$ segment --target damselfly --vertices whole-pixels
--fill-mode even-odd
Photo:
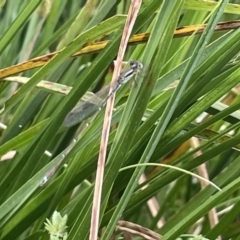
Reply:
[[[71,127],[89,117],[93,115],[96,111],[100,111],[110,96],[119,89],[119,87],[130,80],[130,79],[135,77],[137,73],[141,71],[143,67],[142,63],[135,61],[129,61],[129,68],[125,70],[120,73],[115,85],[112,90],[110,94],[106,97],[109,87],[110,86],[106,86],[99,91],[95,94],[91,93],[87,93],[77,105],[75,108],[68,113],[64,120],[63,125],[67,127]],[[45,175],[40,184],[42,187],[54,173],[55,171],[61,163],[67,153],[71,150],[76,140],[75,138],[70,146],[68,146],[58,158],[57,164]]]
[[[76,107],[72,110],[68,114],[65,118],[63,124],[64,126],[69,127],[74,125],[89,117],[95,112],[101,109],[105,104],[109,97],[119,89],[121,85],[125,84],[126,83],[131,79],[135,77],[142,70],[143,66],[143,64],[137,61],[129,61],[129,68],[125,70],[124,70],[120,73],[115,85],[112,90],[110,94],[103,100],[106,95],[109,88],[109,86],[104,87],[104,88],[95,94],[91,94],[91,96],[85,97],[84,101],[79,102]],[[136,82],[134,78],[135,83],[136,85]]]

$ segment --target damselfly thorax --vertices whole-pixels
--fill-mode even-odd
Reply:
[[[129,69],[122,71],[119,75],[115,85],[112,89],[111,93],[109,94],[105,100],[105,103],[109,97],[115,92],[117,91],[120,86],[124,84],[137,75],[137,73],[141,72],[142,68],[143,68],[143,64],[137,61],[131,61],[133,60],[129,61]],[[135,79],[134,80],[135,82]]]

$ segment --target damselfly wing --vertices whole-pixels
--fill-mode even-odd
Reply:
[[[126,83],[131,79],[135,77],[142,70],[143,66],[143,64],[137,61],[129,61],[129,68],[125,70],[124,70],[120,73],[115,85],[112,89],[111,93],[107,96],[107,91],[108,93],[109,86],[105,86],[105,87],[95,94],[91,93],[84,95],[83,100],[80,101],[67,115],[64,120],[63,125],[67,127],[71,127],[89,117],[96,112],[100,110],[105,104],[108,98],[119,89],[122,85]]]

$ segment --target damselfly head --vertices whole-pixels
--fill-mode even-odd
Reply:
[[[131,69],[136,70],[141,70],[143,68],[143,64],[140,62],[131,60],[130,62],[129,60],[129,64],[131,68]]]

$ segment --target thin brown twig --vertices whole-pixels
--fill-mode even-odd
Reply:
[[[89,240],[97,240],[99,224],[100,207],[102,190],[104,171],[105,162],[106,156],[107,144],[109,136],[110,125],[112,114],[115,94],[113,94],[108,98],[107,103],[104,120],[102,133],[100,145],[99,155],[97,169],[95,186],[94,191],[92,212],[91,219],[90,231],[90,235]],[[116,82],[120,72],[121,68],[122,62],[129,38],[137,16],[139,10],[141,5],[141,0],[132,0],[129,10],[124,29],[117,57],[116,64],[112,77],[111,86],[109,94],[111,93],[112,89]]]
[[[157,197],[154,197],[150,198],[147,202],[148,207],[153,217],[157,217],[156,216],[159,211],[160,207],[158,202],[156,198]],[[165,222],[163,216],[162,218],[158,220],[157,225],[158,228],[161,228],[164,224]],[[144,183],[147,179],[145,175],[146,174],[142,174],[139,180],[139,184],[140,184]],[[142,190],[146,189],[149,185],[150,184],[146,184],[140,189]]]
[[[211,229],[212,228],[219,222],[217,213],[216,208],[212,208],[208,213],[208,216]],[[206,164],[204,163],[197,167],[197,171],[199,176],[204,177],[204,178],[209,180],[208,172],[207,171]],[[200,144],[198,139],[199,138],[193,137],[191,139],[191,144],[193,148],[195,148],[199,147]],[[210,184],[205,181],[200,180],[200,184],[202,189],[203,189],[209,185]],[[196,157],[200,156],[202,153],[203,152],[199,151],[194,154],[195,156]],[[216,239],[220,240],[221,238],[221,236],[217,236],[219,237]]]
[[[120,220],[119,219],[117,226],[118,229],[122,231],[128,232],[132,234],[136,235],[148,240],[156,240],[161,239],[162,236],[159,234],[149,229],[137,224],[131,222]]]

